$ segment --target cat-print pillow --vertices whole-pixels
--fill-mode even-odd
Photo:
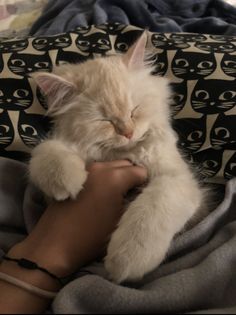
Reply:
[[[190,161],[199,164],[202,177],[213,182],[236,177],[236,37],[231,36],[178,33],[173,34],[149,33],[148,47],[154,52],[155,68],[153,75],[167,76],[170,80],[173,90],[173,105],[174,127],[178,133],[180,139],[179,144],[188,156]],[[38,71],[52,71],[55,66],[67,63],[83,62],[91,58],[126,52],[130,46],[141,33],[141,29],[131,26],[126,26],[116,23],[77,29],[71,32],[54,36],[42,36],[34,38],[19,39],[0,41],[0,155],[22,160],[27,159],[32,148],[44,137],[50,129],[50,121],[44,116],[47,108],[45,100],[29,74]]]

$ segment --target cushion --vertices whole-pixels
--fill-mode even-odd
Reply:
[[[149,48],[155,53],[155,64],[154,75],[166,76],[170,79],[174,93],[173,98],[173,104],[174,127],[180,138],[179,145],[191,163],[200,165],[200,171],[202,178],[215,182],[224,179],[230,179],[236,175],[236,60],[236,37],[221,35],[211,35],[180,33],[173,34],[149,33]],[[51,71],[55,65],[71,62],[82,62],[93,57],[109,55],[118,52],[125,52],[128,48],[141,33],[141,29],[131,26],[126,26],[116,23],[98,26],[80,27],[71,32],[52,36],[42,36],[35,38],[26,38],[22,40],[15,40],[0,41],[0,155],[20,159],[27,158],[31,150],[41,139],[45,137],[50,128],[50,120],[44,116],[47,106],[45,100],[29,74],[38,70]]]

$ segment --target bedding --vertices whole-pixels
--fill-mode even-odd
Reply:
[[[0,37],[11,38],[17,36],[22,36],[28,35],[30,29],[33,23],[41,14],[42,10],[44,6],[47,2],[47,0],[0,0]]]
[[[214,34],[218,34],[236,35],[236,8],[223,0],[182,0],[180,1],[172,0],[74,0],[50,0],[42,15],[33,26],[31,30],[31,35],[50,35],[59,33],[69,31],[79,26],[85,26],[102,24],[107,22],[112,23],[117,22],[127,25],[134,25],[141,28],[147,28],[153,32],[184,32]]]
[[[173,108],[175,119],[175,127],[180,136],[180,146],[187,151],[189,160],[201,164],[201,175],[206,180],[216,182],[226,182],[226,194],[223,186],[217,185],[216,190],[222,202],[207,218],[192,230],[176,237],[165,262],[162,266],[137,283],[118,286],[109,282],[102,263],[95,263],[78,272],[74,280],[60,292],[48,313],[58,314],[103,313],[185,313],[208,314],[221,313],[236,314],[235,262],[236,258],[236,181],[235,114],[235,54],[236,48],[235,9],[219,0],[176,1],[172,0],[119,0],[98,0],[85,0],[75,1],[51,0],[45,10],[30,32],[38,36],[22,40],[0,41],[0,151],[0,222],[0,258],[14,244],[22,239],[33,227],[44,210],[45,206],[41,193],[27,182],[27,164],[3,157],[8,157],[24,161],[28,159],[30,150],[50,130],[50,122],[45,117],[46,103],[40,92],[30,78],[30,74],[35,68],[50,71],[57,64],[68,62],[82,62],[88,58],[125,51],[142,30],[138,28],[114,23],[91,28],[90,23],[102,23],[109,20],[144,27],[149,26],[150,30],[162,33],[149,33],[149,45],[155,50],[156,66],[155,73],[169,77],[175,92],[175,101]],[[210,33],[215,36],[191,33]],[[191,34],[176,33],[184,30]],[[70,33],[57,34],[65,31]]]
[[[236,247],[236,178],[228,182],[224,201],[202,222],[193,229],[179,236],[174,240],[165,263],[159,268],[147,276],[141,281],[134,284],[127,283],[123,286],[115,285],[107,280],[107,276],[102,263],[95,263],[81,270],[72,282],[63,288],[55,300],[50,313],[57,314],[128,314],[193,313],[212,314],[216,313],[229,314],[236,314],[236,275],[235,271]],[[42,196],[35,188],[26,182],[27,167],[24,163],[0,157],[0,202],[1,206],[0,217],[0,261],[2,256],[14,243],[19,242],[34,225],[37,221],[45,207]]]
[[[227,181],[226,193],[224,198],[224,186],[216,185],[216,194],[222,202],[206,219],[193,229],[179,236],[174,240],[165,263],[159,268],[139,282],[122,286],[115,285],[108,281],[102,262],[94,264],[80,271],[72,282],[62,289],[53,304],[51,312],[55,314],[80,313],[174,313],[178,312],[189,313],[193,312],[212,313],[214,309],[225,312],[236,312],[235,262],[236,258],[236,193],[235,164],[236,147],[235,134],[235,104],[236,100],[234,59],[236,37],[183,33],[149,33],[148,47],[153,50],[156,67],[153,74],[165,75],[171,79],[175,95],[173,107],[175,118],[175,127],[180,133],[180,145],[188,151],[189,159],[202,165],[202,176],[207,180],[211,180],[215,183],[222,180]],[[92,57],[124,52],[143,30],[137,27],[121,25],[116,23],[97,26],[79,27],[71,32],[53,36],[40,36],[17,40],[0,41],[1,56],[0,91],[0,178],[0,258],[15,243],[21,240],[33,227],[42,213],[45,207],[41,193],[27,182],[27,164],[4,157],[27,160],[30,151],[46,134],[50,127],[50,122],[45,118],[46,102],[30,77],[30,73],[36,70],[51,71],[55,65],[70,62],[81,62]]]

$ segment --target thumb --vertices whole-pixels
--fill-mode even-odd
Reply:
[[[122,173],[122,178],[124,183],[123,188],[123,192],[126,193],[131,189],[135,187],[143,185],[147,180],[148,178],[148,173],[146,168],[139,166],[128,166],[120,169]]]

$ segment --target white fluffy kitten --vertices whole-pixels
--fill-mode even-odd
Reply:
[[[127,211],[123,216],[117,229],[112,236],[105,261],[105,267],[114,281],[135,280],[142,278],[146,273],[151,271],[163,262],[174,236],[183,229],[187,222],[199,213],[204,197],[204,193],[189,167],[181,156],[177,148],[177,137],[171,126],[169,105],[170,101],[170,92],[168,81],[164,78],[151,75],[151,67],[146,65],[144,60],[147,35],[144,33],[125,55],[91,60],[83,64],[73,65],[66,65],[56,68],[54,74],[46,73],[37,73],[32,76],[47,97],[49,109],[47,114],[54,118],[55,127],[49,139],[43,142],[33,150],[30,165],[30,173],[32,181],[47,195],[58,200],[63,200],[69,197],[74,199],[82,189],[87,177],[85,167],[86,163],[93,160],[102,161],[120,159],[129,159],[138,164],[145,165],[149,172],[149,184],[143,191],[129,206]]]

